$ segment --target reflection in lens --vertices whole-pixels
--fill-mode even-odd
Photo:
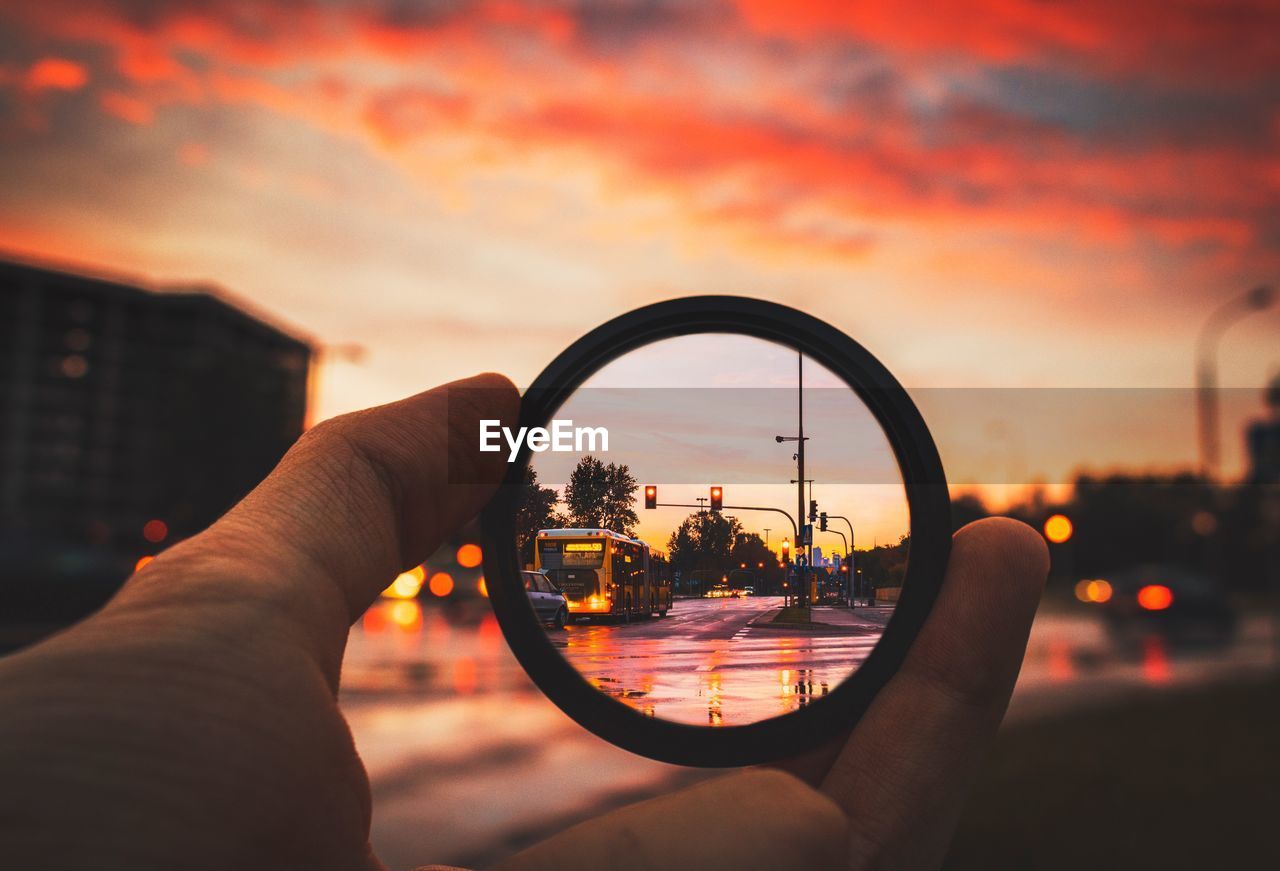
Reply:
[[[905,494],[890,446],[869,410],[847,384],[794,349],[738,335],[707,334],[660,341],[616,359],[570,397],[555,414],[561,437],[553,430],[533,455],[516,524],[524,591],[553,644],[591,685],[648,716],[701,726],[741,725],[788,713],[820,700],[856,670],[875,647],[894,608],[906,568],[909,526]]]

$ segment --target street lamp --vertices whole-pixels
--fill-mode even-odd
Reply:
[[[1219,424],[1217,390],[1217,351],[1222,337],[1228,328],[1251,313],[1268,308],[1276,299],[1273,287],[1262,285],[1224,303],[1211,314],[1201,329],[1196,345],[1196,371],[1200,466],[1202,476],[1211,481],[1217,478],[1219,458]]]

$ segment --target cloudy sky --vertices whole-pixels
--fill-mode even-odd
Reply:
[[[662,297],[711,292],[755,295],[798,306],[858,337],[910,386],[1188,386],[1194,337],[1209,310],[1234,294],[1280,276],[1280,6],[1260,0],[1133,0],[844,3],[692,2],[280,2],[0,2],[0,247],[9,254],[165,283],[215,283],[274,319],[327,343],[365,346],[363,363],[333,362],[322,370],[319,416],[377,403],[480,369],[498,369],[525,383],[569,341],[606,318]],[[1224,381],[1258,386],[1280,366],[1280,308],[1234,327],[1222,349]],[[1190,419],[1171,421],[1167,458],[1194,458]]]

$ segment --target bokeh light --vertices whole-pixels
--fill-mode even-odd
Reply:
[[[382,593],[382,597],[405,600],[415,598],[419,593],[425,580],[426,574],[422,566],[416,566],[408,571],[400,574]]]
[[[1059,544],[1066,542],[1073,536],[1073,525],[1069,518],[1062,514],[1054,514],[1047,519],[1044,525],[1044,534],[1047,540],[1052,543]]]
[[[477,545],[472,543],[466,543],[459,547],[456,554],[456,560],[461,567],[468,568],[474,568],[479,566],[482,562],[483,557],[481,548]]]
[[[454,588],[454,581],[451,575],[445,572],[439,572],[431,576],[429,583],[429,589],[432,594],[438,597],[445,597],[451,594]]]
[[[153,519],[146,522],[143,528],[143,536],[148,542],[155,543],[162,542],[168,535],[168,529],[167,525],[164,521],[157,519]]]
[[[1170,588],[1164,585],[1153,584],[1142,587],[1137,593],[1137,602],[1142,608],[1151,611],[1159,611],[1168,609],[1173,604],[1174,596]]]
[[[1113,595],[1113,589],[1110,583],[1103,579],[1084,579],[1075,584],[1075,596],[1080,602],[1101,604],[1110,601]]]

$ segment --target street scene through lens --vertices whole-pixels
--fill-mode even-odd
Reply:
[[[516,540],[528,602],[556,647],[594,687],[649,716],[703,726],[741,725],[788,713],[822,698],[866,660],[893,613],[910,546],[905,497],[889,445],[869,410],[845,383],[795,349],[743,336],[712,334],[664,340],[623,356],[598,373],[558,410],[555,417],[609,429],[609,451],[536,453],[526,473]]]

